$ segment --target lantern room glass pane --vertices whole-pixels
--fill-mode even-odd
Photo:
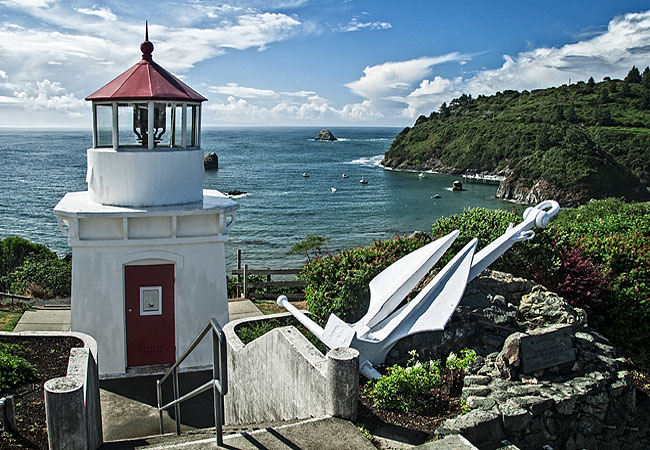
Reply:
[[[96,105],[96,114],[97,136],[96,147],[113,147],[112,136],[112,105]]]
[[[155,130],[154,147],[170,147],[170,138],[172,133],[171,118],[171,112],[172,104],[162,103],[155,103],[156,116],[154,118],[154,126]]]
[[[172,117],[170,119],[173,126],[171,138],[171,146],[176,147],[182,147],[182,132],[181,134],[182,126],[182,105],[175,105],[170,108]]]
[[[147,147],[147,104],[120,103],[118,105],[119,147],[132,146]]]

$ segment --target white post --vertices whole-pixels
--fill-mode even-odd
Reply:
[[[98,131],[97,126],[97,106],[94,101],[93,103],[92,101],[92,109],[93,131],[92,137],[93,141],[93,148],[97,148],[98,137],[97,135]]]
[[[187,146],[187,130],[186,132],[187,126],[187,103],[183,103],[182,106],[182,122],[181,129],[182,127],[181,134],[181,146],[184,150]]]
[[[197,147],[201,148],[201,129],[202,109],[202,103],[199,103],[199,105],[197,109],[197,113],[198,115],[196,119],[197,123],[196,125],[197,127],[196,132],[197,134],[196,139]]]
[[[147,133],[148,139],[148,149],[153,151],[154,145],[154,102],[150,100],[147,104],[148,108],[148,123],[147,127],[148,127]]]
[[[112,138],[113,150],[117,150],[119,146],[118,138],[119,140],[118,117],[118,106],[117,102],[112,102]]]

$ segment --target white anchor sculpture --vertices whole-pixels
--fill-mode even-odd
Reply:
[[[532,239],[535,235],[533,227],[545,227],[551,218],[556,215],[560,208],[558,202],[548,200],[526,210],[523,215],[523,221],[515,227],[511,223],[504,234],[475,254],[478,239],[472,239],[421,291],[414,299],[395,310],[417,284],[430,270],[457,238],[460,232],[456,230],[403,257],[384,270],[370,282],[370,304],[367,312],[357,323],[349,324],[331,314],[324,329],[288,302],[287,296],[280,296],[276,303],[286,309],[330,349],[342,347],[355,348],[359,353],[360,373],[371,380],[382,376],[373,366],[382,364],[391,348],[400,340],[410,335],[426,331],[443,330],[462,298],[467,284],[479,274],[515,243]]]

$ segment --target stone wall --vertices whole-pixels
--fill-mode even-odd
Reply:
[[[569,305],[560,297],[531,282],[498,272],[487,271],[469,285],[459,308],[444,331],[416,335],[399,343],[390,353],[387,364],[408,360],[408,351],[415,348],[423,357],[441,357],[465,347],[474,348],[480,356],[468,369],[462,396],[471,409],[469,413],[447,421],[437,431],[438,435],[461,434],[479,448],[506,439],[523,449],[536,449],[547,445],[557,450],[592,449],[650,449],[650,398],[633,386],[626,362],[606,338],[588,327],[586,313]],[[524,373],[519,342],[524,337],[559,331],[569,334],[573,355],[570,361],[528,373]]]
[[[227,424],[248,424],[318,417],[331,416],[354,420],[357,414],[359,381],[358,352],[352,348],[330,350],[325,356],[293,326],[278,327],[244,346],[235,332],[236,328],[244,323],[259,322],[267,319],[292,317],[288,312],[257,318],[240,319],[229,323],[224,327],[228,348],[228,372],[229,384],[228,393],[225,397],[225,416]]]

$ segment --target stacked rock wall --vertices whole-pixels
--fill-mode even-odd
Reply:
[[[592,449],[597,450],[650,449],[650,399],[634,387],[625,361],[607,339],[588,327],[586,313],[569,305],[560,297],[531,282],[501,273],[488,271],[470,283],[459,308],[443,331],[416,335],[402,341],[392,350],[387,359],[388,364],[407,361],[409,350],[415,349],[423,357],[442,357],[466,347],[474,349],[480,355],[468,370],[462,396],[471,409],[469,413],[448,421],[436,432],[440,435],[461,434],[479,448],[492,443],[508,440],[522,449],[537,449],[547,445],[556,450]],[[569,361],[532,372],[524,372],[519,344],[522,337],[559,331],[570,334],[572,353]]]

